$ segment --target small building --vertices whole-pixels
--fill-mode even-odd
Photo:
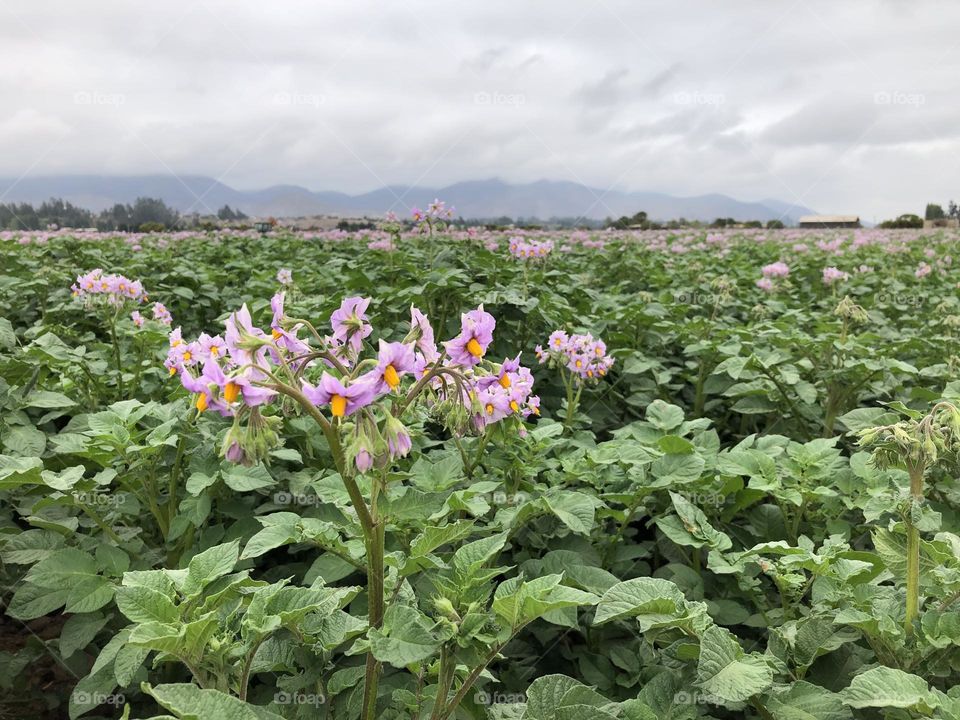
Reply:
[[[939,218],[937,219],[929,220],[924,220],[924,229],[941,228],[948,228],[955,229],[960,227],[960,221],[956,218]]]
[[[860,228],[861,225],[859,216],[851,215],[815,215],[799,217],[798,226],[801,228],[815,228],[819,229],[828,228]]]

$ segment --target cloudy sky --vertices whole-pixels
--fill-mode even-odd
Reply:
[[[720,192],[745,200],[773,197],[830,212],[860,213],[867,220],[922,210],[926,201],[960,200],[960,30],[960,3],[895,0],[868,2],[767,1],[487,0],[481,3],[421,2],[223,2],[188,0],[147,3],[0,0],[0,98],[0,177],[70,173],[209,175],[244,190],[291,182],[316,190],[368,191],[391,183],[437,187],[461,180],[497,177],[514,182],[548,179],[578,181],[601,189],[648,190],[684,195]]]

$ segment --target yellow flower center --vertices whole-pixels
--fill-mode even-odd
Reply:
[[[177,339],[171,342],[171,347],[176,347],[184,343],[182,339]]]
[[[499,382],[500,386],[506,389],[511,387],[511,381],[509,375],[505,374],[500,377]]]
[[[400,379],[396,370],[392,364],[388,364],[384,370],[383,377],[385,381],[391,389],[395,389],[400,383]]]
[[[488,415],[492,415],[493,414],[495,409],[493,405],[489,403],[485,405],[485,410]]]
[[[483,350],[480,344],[475,338],[471,338],[471,340],[466,344],[466,348],[469,353],[473,356],[480,359],[483,355]]]
[[[576,367],[579,368],[582,366],[582,362],[579,358],[575,363]]]
[[[206,410],[208,406],[208,402],[206,394],[202,393],[198,395],[195,405],[197,409],[201,413]]]
[[[272,331],[272,335],[274,340],[278,340],[282,337],[282,333],[278,330],[277,329],[273,329]]]
[[[514,413],[519,412],[520,409],[518,404],[515,400],[511,400],[510,402],[510,406]]]
[[[225,384],[223,396],[227,403],[232,403],[236,402],[240,394],[240,386],[232,381]]]
[[[210,351],[211,356],[215,358],[219,355],[219,351],[218,347],[214,345],[215,346],[211,346]]]
[[[169,369],[169,375],[172,376],[176,374],[178,372],[177,371],[176,367],[172,366]]]
[[[347,398],[335,393],[331,398],[330,402],[331,412],[334,417],[344,417],[347,403]]]
[[[539,416],[540,415],[540,411],[539,408],[534,406],[534,407],[531,408],[534,414]]]
[[[598,347],[596,348],[595,349],[595,353],[598,357],[602,355],[602,349]]]
[[[588,377],[591,378],[593,377],[593,371],[588,369],[587,374]]]
[[[192,353],[189,351],[187,351],[183,353],[183,358],[184,362],[189,362],[192,358]]]

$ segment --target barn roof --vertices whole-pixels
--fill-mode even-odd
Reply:
[[[836,223],[840,222],[849,223],[855,223],[860,221],[859,216],[853,215],[812,215],[799,217],[799,223],[803,224]]]

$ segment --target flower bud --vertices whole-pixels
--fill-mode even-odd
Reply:
[[[393,459],[404,457],[409,453],[412,447],[412,443],[411,438],[407,429],[400,420],[392,415],[388,415],[384,430],[384,436],[390,456]]]

